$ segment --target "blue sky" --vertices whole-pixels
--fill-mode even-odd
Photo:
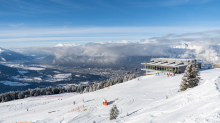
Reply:
[[[39,46],[43,47],[49,46],[53,46],[59,43],[72,44],[72,43],[79,44],[84,44],[89,42],[112,41],[120,41],[124,40],[135,41],[139,41],[142,39],[147,39],[158,36],[163,36],[171,33],[173,34],[192,33],[206,31],[219,30],[220,24],[220,0],[0,0],[0,47],[10,48]]]

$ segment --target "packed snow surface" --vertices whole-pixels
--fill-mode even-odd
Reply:
[[[108,90],[107,88],[84,94],[70,93],[47,96],[34,97],[18,100],[2,103],[0,103],[0,123],[6,123],[30,121],[37,123],[91,123],[94,121],[98,123],[151,123],[215,123],[220,122],[220,81],[219,75],[220,69],[203,69],[201,72],[201,83],[197,87],[189,89],[183,92],[177,92],[182,78],[183,74],[169,77],[163,73],[158,76],[150,75],[152,76],[143,76],[130,81],[112,86]],[[120,112],[118,118],[115,120],[109,120],[109,111],[113,104],[117,105]],[[103,98],[107,100],[109,104],[108,106],[103,106],[102,102]],[[74,112],[73,109],[79,109]],[[129,113],[129,117],[125,115]],[[116,98],[116,101],[112,100]],[[85,108],[82,108],[83,104]],[[73,103],[75,101],[75,106]]]
[[[30,84],[26,83],[17,82],[5,81],[0,81],[0,83],[5,84],[3,85],[16,86],[26,86]]]
[[[60,79],[64,79],[70,77],[71,77],[72,74],[71,73],[68,73],[64,74],[57,74],[53,76],[53,78]]]

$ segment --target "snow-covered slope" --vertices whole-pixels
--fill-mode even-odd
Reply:
[[[162,73],[158,76],[143,76],[133,80],[112,86],[108,90],[107,88],[93,92],[82,94],[70,93],[57,95],[34,97],[36,98],[30,98],[2,103],[0,105],[0,122],[3,123],[31,121],[39,123],[91,123],[94,121],[97,123],[107,123],[111,122],[126,123],[183,123],[199,122],[197,123],[208,122],[212,123],[216,122],[220,122],[220,94],[219,90],[220,82],[219,75],[220,69],[205,69],[201,71],[201,76],[202,80],[200,85],[194,88],[186,90],[185,92],[177,92],[180,84],[182,75],[177,75],[173,77],[168,77]],[[109,121],[109,111],[113,104],[116,104],[120,112],[119,117],[115,120]],[[104,98],[109,102],[109,106],[103,106],[102,101]],[[71,110],[84,105],[84,108],[68,113]],[[77,101],[74,106],[73,101]],[[112,101],[115,97],[116,101]],[[125,116],[128,112],[129,116]],[[165,98],[167,94],[168,99]]]

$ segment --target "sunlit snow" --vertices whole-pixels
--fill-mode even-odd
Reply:
[[[209,123],[220,122],[220,94],[219,90],[220,80],[219,75],[220,69],[201,69],[201,83],[197,87],[189,89],[183,92],[178,92],[179,87],[183,74],[168,77],[166,74],[162,73],[158,76],[153,75],[149,76],[143,76],[130,81],[114,85],[107,88],[84,94],[77,94],[71,93],[49,96],[43,96],[12,101],[0,103],[0,113],[1,123],[20,122],[29,121],[36,122],[55,123],[59,122],[66,123],[91,123],[94,121],[97,123],[150,123],[192,123],[196,122],[200,123],[204,122]],[[119,112],[118,119],[110,121],[109,118],[109,111],[113,104],[117,105]],[[104,106],[102,103],[103,98],[109,102],[109,106]],[[84,108],[68,113],[69,110],[75,109],[84,105]],[[116,101],[112,100],[116,98]]]

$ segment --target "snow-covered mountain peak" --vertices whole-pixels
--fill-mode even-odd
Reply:
[[[0,47],[0,53],[4,51],[4,49],[3,51]]]
[[[55,47],[59,47],[68,46],[79,46],[79,45],[72,43],[74,44],[64,44],[60,43],[56,45],[55,46]]]
[[[184,44],[173,46],[173,48],[188,49],[189,47],[189,43],[182,43]]]
[[[137,41],[133,41],[123,40],[121,41],[107,41],[95,42],[98,44],[126,44],[135,43],[139,43]]]

